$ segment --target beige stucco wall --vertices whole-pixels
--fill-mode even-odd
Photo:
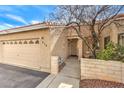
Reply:
[[[102,50],[104,47],[104,38],[108,36],[110,36],[110,40],[115,43],[117,44],[118,42],[118,36],[120,33],[124,33],[124,29],[123,26],[117,26],[114,24],[112,24],[106,28],[102,31],[100,45]]]
[[[70,39],[78,39],[77,46],[76,44],[77,48],[77,54],[79,59],[85,56],[87,52],[88,51],[89,51],[86,45],[81,38],[78,37],[77,33],[73,28],[69,28],[68,31],[67,38]],[[90,35],[89,27],[87,26],[81,26],[81,33],[83,37],[89,37]]]
[[[122,20],[118,21],[119,23],[120,24],[123,26],[117,26],[114,24],[113,23],[109,26],[104,29],[101,34],[100,39],[100,49],[104,49],[104,38],[108,36],[110,36],[110,40],[115,43],[118,43],[118,34],[123,33],[124,33],[124,26],[123,28],[124,23]],[[81,31],[83,32],[81,32],[83,37],[87,37],[91,36],[91,34],[89,28],[86,26],[81,26]],[[78,38],[76,31],[73,30],[75,29],[69,29],[68,32],[68,36],[67,34],[68,38]],[[85,54],[88,50],[88,49],[85,43],[83,41],[82,43],[82,55],[86,55]],[[97,25],[96,27],[96,32],[97,30]]]
[[[66,59],[68,56],[68,43],[66,35],[67,35],[67,31],[63,30],[63,28],[54,28],[50,30],[51,36],[51,40],[50,38],[51,42],[51,56],[58,56],[62,58],[63,60],[67,60]]]
[[[110,40],[112,37],[111,38],[112,34],[111,31],[112,33],[112,29],[109,27],[105,29],[102,31],[100,38],[101,36],[100,41],[100,49],[104,49],[104,38],[110,36]]]
[[[37,39],[39,40],[39,44],[35,45],[37,44],[18,44],[14,45],[8,44],[3,45],[2,43],[0,46],[0,62],[14,65],[28,68],[37,70],[41,71],[50,72],[50,55],[51,57],[50,52],[50,34],[48,29],[41,29],[43,30],[38,30],[32,31],[22,32],[10,34],[4,35],[0,35],[0,40],[1,42],[6,41],[17,41],[17,42],[21,40],[24,41],[25,39],[28,43],[28,40]]]
[[[78,37],[76,32],[72,29],[64,29],[64,27],[60,28],[62,27],[58,28],[54,28],[50,30],[51,36],[50,34],[51,38],[51,55],[54,56],[59,56],[63,58],[65,60],[67,60],[65,59],[71,55],[69,50],[70,50],[69,42],[70,43],[69,41],[72,40],[76,40],[75,47],[77,48],[76,50],[76,54],[80,60],[81,56],[82,58],[82,50],[83,52],[82,47],[82,43],[83,43],[81,39]],[[88,36],[89,31],[87,34]]]
[[[67,30],[62,32],[64,33],[61,33],[61,36],[59,32],[59,34],[55,34],[56,32],[53,34],[55,35],[51,35],[51,45],[55,45],[53,50],[52,51],[52,55],[55,56],[60,55],[58,56],[63,56],[65,59],[68,55],[69,57],[69,49],[68,40],[71,40],[78,39],[77,43],[78,44],[74,46],[77,46],[77,54],[79,58],[84,57],[86,56],[89,50],[85,43],[79,38],[76,32],[73,28],[68,28],[70,29],[65,29]],[[110,36],[110,40],[115,43],[118,43],[118,34],[120,33],[124,33],[124,29],[123,27],[119,27],[119,29],[115,24],[111,24],[111,25],[104,29],[101,34],[100,39],[100,49],[104,49],[104,38],[108,36]],[[91,34],[88,27],[86,26],[81,26],[81,30],[83,32],[81,32],[83,37],[87,37],[92,36],[89,34]],[[56,30],[56,31],[61,32],[62,29],[60,31],[60,28]],[[55,41],[55,37],[59,38],[60,39],[56,39]],[[89,40],[89,44],[91,42],[90,38]],[[54,40],[55,42],[53,42]],[[54,43],[56,42],[56,44]],[[58,36],[60,37],[57,37]]]

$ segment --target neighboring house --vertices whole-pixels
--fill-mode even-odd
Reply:
[[[81,57],[85,57],[86,54],[87,56],[88,49],[84,42],[78,37],[76,32],[72,29],[65,29],[65,26],[59,25],[55,25],[48,23],[41,23],[37,24],[21,27],[5,30],[1,31],[0,34],[0,62],[3,63],[18,66],[47,72],[51,72],[51,56],[58,56],[65,60],[70,56],[77,56],[79,60]],[[100,49],[103,49],[107,43],[107,42],[111,40],[112,41],[115,43],[120,43],[118,44],[124,45],[124,26],[118,27],[114,24],[112,24],[102,32],[101,36]],[[85,37],[89,37],[90,33],[86,28],[87,27],[82,26],[82,33]],[[118,18],[118,21],[123,23],[122,20],[123,20],[122,16]]]

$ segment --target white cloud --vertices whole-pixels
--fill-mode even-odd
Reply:
[[[16,15],[8,14],[6,14],[6,17],[8,17],[17,21],[21,22],[25,24],[29,24],[21,17]]]
[[[33,20],[32,19],[31,24],[36,24],[41,22],[38,20]]]
[[[5,23],[2,25],[8,27],[13,28],[14,26],[10,24]]]
[[[15,26],[7,23],[3,23],[1,24],[0,25],[0,30],[3,30],[15,27]]]
[[[6,23],[0,23],[0,30],[4,30],[17,27],[21,27],[20,26],[16,25],[14,25]]]
[[[2,25],[1,25],[0,26],[0,30],[4,30],[10,28]]]

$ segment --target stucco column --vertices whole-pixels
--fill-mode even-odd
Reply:
[[[110,34],[111,35],[110,38],[111,36],[111,41],[115,43],[118,43],[118,32],[117,34],[118,30],[118,29],[115,24],[112,24],[112,30]]]
[[[78,47],[77,45],[78,53],[78,59],[80,60],[81,57],[82,59],[82,41],[79,37],[78,42]]]
[[[57,56],[51,56],[51,74],[57,75],[59,71],[59,62],[58,64],[59,60],[59,57]]]

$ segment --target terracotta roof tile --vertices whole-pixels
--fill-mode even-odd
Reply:
[[[124,17],[124,14],[119,14],[115,17],[119,18]]]

